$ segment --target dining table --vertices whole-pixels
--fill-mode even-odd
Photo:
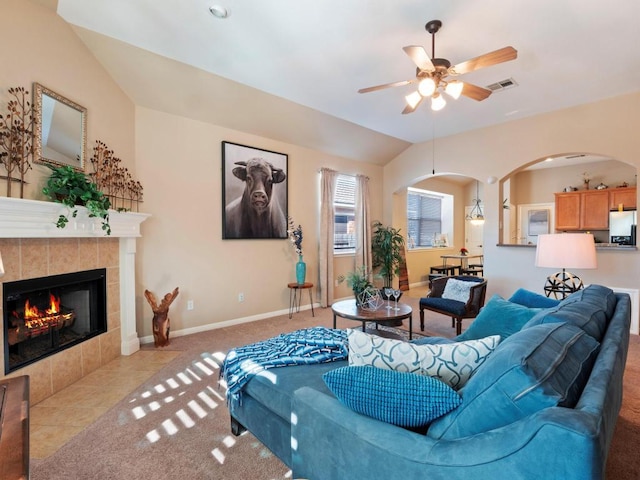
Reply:
[[[479,254],[446,254],[440,256],[443,260],[443,266],[448,266],[448,260],[459,260],[459,266],[455,266],[458,268],[458,274],[464,269],[468,268],[468,263],[469,259],[473,259],[482,258],[483,255]]]

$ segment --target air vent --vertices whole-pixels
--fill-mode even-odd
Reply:
[[[573,155],[565,156],[566,159],[570,159],[581,158],[586,156],[586,154],[577,154]]]
[[[518,85],[514,79],[513,78],[509,78],[489,85],[485,87],[493,92],[500,91],[512,88]]]

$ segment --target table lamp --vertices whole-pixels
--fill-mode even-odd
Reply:
[[[597,269],[597,262],[594,238],[592,234],[577,233],[573,234],[563,233],[561,234],[544,234],[538,236],[535,265],[539,267],[562,268],[562,272],[557,272],[547,278],[544,288],[545,293],[548,298],[552,293],[555,299],[560,295],[562,299],[583,287],[582,280],[576,275],[566,272],[565,268],[576,269]]]

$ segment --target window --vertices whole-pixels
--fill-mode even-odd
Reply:
[[[355,218],[355,199],[356,177],[345,175],[338,175],[336,182],[336,190],[334,198],[334,213],[335,217],[334,230],[334,253],[353,253],[355,250],[355,228],[354,224]]]
[[[408,248],[448,246],[448,239],[453,237],[453,196],[440,193],[409,188],[407,194],[407,214]]]

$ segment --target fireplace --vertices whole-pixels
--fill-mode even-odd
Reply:
[[[5,375],[11,372],[105,332],[107,328],[106,315],[106,268],[3,283],[4,345]]]

